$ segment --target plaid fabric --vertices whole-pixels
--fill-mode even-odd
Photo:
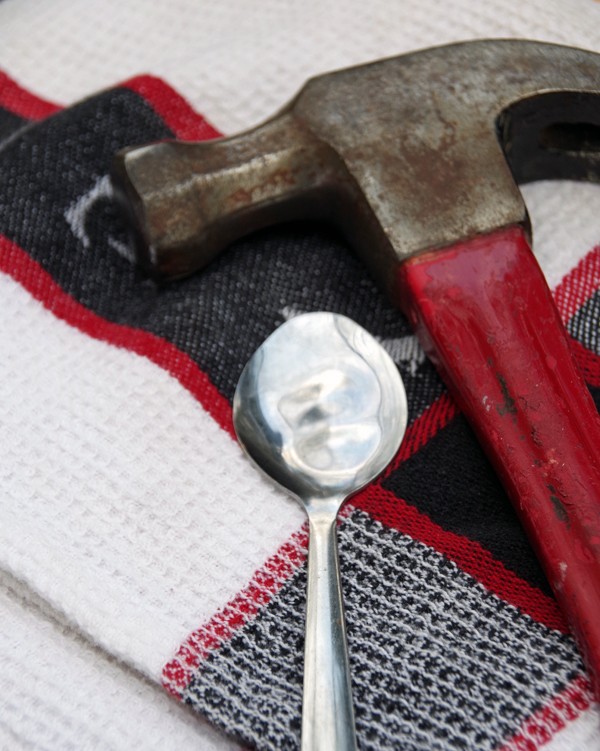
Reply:
[[[386,474],[352,501],[340,525],[340,550],[359,743],[362,749],[536,749],[591,705],[591,693],[577,650],[507,498],[469,428],[421,350],[403,317],[387,302],[342,239],[326,226],[304,223],[272,228],[240,241],[203,273],[164,288],[149,281],[132,265],[125,228],[113,201],[107,173],[113,153],[126,145],[174,136],[202,139],[217,133],[161,82],[144,76],[62,111],[25,93],[5,77],[0,92],[0,267],[56,316],[86,335],[138,353],[170,372],[232,438],[230,404],[237,379],[248,357],[275,327],[298,311],[329,310],[350,316],[383,342],[398,365],[407,388],[410,427],[398,457]],[[303,526],[277,549],[231,601],[193,631],[165,664],[162,679],[167,690],[247,745],[261,749],[294,749],[299,743],[305,574],[306,530]],[[555,296],[573,339],[573,349],[598,404],[600,397],[599,322],[600,248],[595,248],[561,284]]]

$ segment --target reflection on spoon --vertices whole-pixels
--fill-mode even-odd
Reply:
[[[406,427],[407,410],[405,390],[396,366],[374,338],[348,318],[330,313],[310,313],[292,319],[275,331],[256,352],[243,371],[234,398],[234,425],[241,445],[261,470],[294,495],[307,511],[310,532],[309,543],[302,740],[303,751],[333,751],[356,748],[352,702],[336,543],[336,516],[343,502],[383,471],[397,451]]]
[[[355,367],[349,357],[346,361],[314,375],[299,383],[297,388],[281,398],[278,407],[293,437],[290,442],[295,452],[295,463],[308,469],[338,472],[344,470],[353,471],[359,458],[371,455],[377,448],[381,434],[381,429],[374,410],[375,404],[368,404],[364,398],[367,393],[375,396],[371,381],[371,371],[363,372]],[[287,461],[293,461],[289,455]]]

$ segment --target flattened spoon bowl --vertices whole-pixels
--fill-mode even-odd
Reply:
[[[407,406],[405,390],[397,368],[380,344],[354,321],[334,313],[310,313],[295,317],[278,328],[256,351],[242,373],[234,396],[233,411],[235,429],[242,448],[263,472],[296,498],[308,515],[309,537],[302,729],[302,751],[355,751],[356,740],[336,538],[336,517],[344,501],[380,474],[397,452],[406,428]]]

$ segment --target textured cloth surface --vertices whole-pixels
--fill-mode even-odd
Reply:
[[[150,71],[172,83],[221,131],[230,132],[269,115],[291,96],[310,74],[420,47],[481,36],[524,36],[600,49],[600,6],[594,2],[449,2],[441,16],[437,3],[315,3],[203,4],[176,2],[152,11],[136,2],[6,1],[0,5],[0,106],[0,333],[2,480],[0,515],[0,652],[7,689],[0,700],[0,748],[233,748],[238,746],[160,692],[158,683],[244,745],[276,749],[296,748],[299,734],[306,534],[300,510],[253,471],[232,439],[230,402],[237,378],[248,356],[277,325],[298,311],[326,309],[348,314],[377,336],[395,359],[407,384],[410,424],[406,441],[391,471],[355,499],[339,530],[359,741],[362,749],[600,749],[600,721],[579,656],[507,499],[472,436],[402,317],[392,309],[333,230],[305,222],[272,229],[239,242],[206,272],[167,288],[158,287],[135,269],[107,175],[111,155],[122,146],[164,137],[207,138],[218,133],[157,79],[131,76]],[[600,192],[597,186],[543,184],[524,188],[533,223],[535,246],[593,394],[599,395]]]
[[[33,596],[30,589],[4,572],[0,579],[0,598],[2,617],[0,633],[0,652],[2,656],[2,711],[0,719],[0,748],[6,751],[23,748],[66,749],[134,749],[197,748],[200,737],[203,749],[218,751],[239,748],[220,737],[217,732],[171,700],[156,685],[120,664],[116,659],[83,638],[81,633],[49,607],[44,599]]]

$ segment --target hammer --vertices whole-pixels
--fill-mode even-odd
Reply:
[[[139,261],[152,273],[168,279],[181,278],[205,266],[234,239],[271,223],[312,215],[338,223],[367,267],[413,324],[423,346],[477,434],[513,502],[580,647],[600,694],[600,419],[586,386],[571,357],[569,342],[544,277],[530,249],[530,222],[517,183],[550,178],[600,180],[600,54],[530,41],[496,40],[471,42],[430,49],[320,76],[310,80],[292,102],[264,124],[234,137],[207,143],[164,142],[126,150],[115,157],[113,184],[134,226]]]

